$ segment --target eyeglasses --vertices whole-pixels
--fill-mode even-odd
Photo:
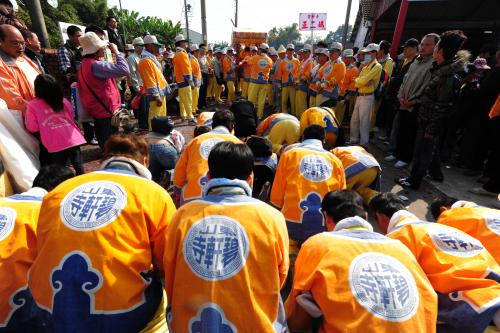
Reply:
[[[23,41],[8,41],[9,44],[16,47],[20,46],[24,47],[26,43]]]

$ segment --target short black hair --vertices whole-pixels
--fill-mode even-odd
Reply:
[[[151,120],[151,125],[152,131],[158,133],[166,135],[170,134],[174,127],[174,123],[169,117],[165,116],[154,116]]]
[[[395,194],[390,192],[381,193],[372,198],[369,203],[369,208],[372,214],[378,213],[383,214],[390,218],[395,213],[400,210],[405,210],[406,208],[403,202],[399,196]]]
[[[117,20],[115,16],[113,15],[109,15],[111,16],[106,17],[106,23],[108,23],[112,20],[110,19],[114,19]]]
[[[66,31],[67,31],[67,35],[70,37],[74,36],[77,32],[81,32],[81,29],[79,27],[72,25],[68,27]]]
[[[328,46],[328,44],[324,41],[320,41],[317,43],[317,47],[320,48],[327,48]]]
[[[254,135],[253,135],[248,138],[247,142],[246,143],[252,151],[255,158],[257,158],[261,157],[262,158],[269,157],[273,154],[272,147],[273,149],[272,142],[266,137]]]
[[[25,41],[30,38],[34,33],[35,35],[35,33],[29,30],[25,29],[20,29],[20,31]]]
[[[322,126],[315,124],[311,124],[313,125],[310,125],[304,130],[303,135],[303,140],[311,139],[315,139],[319,140],[323,142],[325,139],[325,130]]]
[[[383,50],[384,52],[384,54],[388,54],[390,52],[391,44],[391,43],[385,40],[381,40],[383,41],[380,41],[379,46],[380,50]]]
[[[33,187],[39,187],[44,189],[49,192],[66,180],[74,177],[75,175],[72,169],[66,166],[51,164],[42,167],[39,171],[33,182]]]
[[[449,60],[453,59],[456,54],[462,47],[465,42],[466,42],[467,38],[461,30],[451,30],[445,32],[441,34],[440,39],[437,45],[437,50],[442,50],[444,59]]]
[[[247,137],[251,135],[255,135],[257,126],[258,120],[257,112],[253,103],[249,101],[245,100],[241,100],[234,103],[230,106],[230,111],[234,114],[235,120],[234,131],[236,136],[242,138]]]
[[[85,33],[90,32],[94,32],[94,33],[103,35],[105,34],[104,30],[100,27],[96,25],[90,25],[85,28]]]
[[[0,4],[3,4],[8,6],[13,7],[12,2],[9,0],[0,0]]]
[[[203,125],[199,125],[201,126],[197,126],[194,128],[194,132],[193,137],[196,137],[203,134],[207,133],[211,131],[211,128],[209,126]]]
[[[227,110],[219,110],[214,113],[212,120],[212,128],[216,128],[218,126],[222,126],[226,127],[229,131],[233,130],[235,122],[235,118],[233,113],[231,111]]]
[[[454,203],[458,201],[458,199],[453,197],[445,196],[435,199],[430,205],[430,209],[431,213],[435,220],[437,220],[441,213],[440,208],[444,206],[445,207],[451,207]]]
[[[324,197],[321,206],[322,210],[336,222],[338,222],[345,218],[359,216],[357,217],[366,218],[366,211],[363,204],[363,199],[357,192],[350,190],[337,190],[327,193]]]
[[[356,54],[358,53],[359,49],[359,47],[355,47],[357,46],[353,47],[353,53]]]
[[[228,141],[220,142],[214,146],[209,155],[208,160],[209,171],[212,178],[221,178],[245,180],[250,176],[253,171],[254,157],[250,148],[244,144],[238,144]]]

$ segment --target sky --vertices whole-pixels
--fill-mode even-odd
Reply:
[[[326,36],[327,32],[335,29],[344,22],[347,8],[347,0],[250,0],[239,0],[238,28],[249,28],[259,31],[267,32],[274,27],[283,27],[299,21],[299,13],[327,13],[326,31],[315,31],[314,36]],[[220,41],[230,41],[232,29],[231,19],[234,19],[235,0],[206,0],[207,32],[209,44]],[[122,8],[139,12],[143,16],[155,16],[165,19],[171,19],[174,23],[181,20],[181,25],[185,28],[184,7],[184,0],[121,0]],[[186,0],[193,7],[189,25],[190,29],[201,33],[201,7],[199,0]],[[359,6],[359,0],[352,0],[352,5],[349,23],[353,25]],[[119,6],[119,0],[107,0],[110,7]],[[309,37],[311,32],[303,33],[303,38]]]

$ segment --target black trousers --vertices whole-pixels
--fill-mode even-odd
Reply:
[[[443,121],[439,121],[436,125],[435,130],[435,134],[431,137],[426,138],[425,134],[427,130],[427,124],[419,124],[418,129],[416,134],[414,154],[413,155],[413,161],[410,178],[411,182],[416,185],[419,186],[422,180],[426,175],[428,170],[431,175],[442,175],[440,163],[439,135],[442,131],[443,125]]]
[[[200,109],[206,107],[207,103],[206,100],[207,96],[207,92],[209,83],[209,75],[206,73],[202,73],[202,82],[203,82],[200,88],[200,90],[198,102],[198,109]]]
[[[77,147],[73,147],[57,152],[49,153],[53,164],[57,164],[63,166],[67,166],[67,161],[69,159],[75,171],[76,175],[80,175],[84,173],[84,171],[81,154],[80,147],[76,146]]]
[[[393,155],[399,160],[408,163],[412,162],[413,152],[414,154],[415,141],[418,125],[417,116],[415,111],[411,112],[407,110],[402,110],[398,110],[400,119],[400,124],[396,144],[396,149]]]
[[[110,118],[96,119],[95,118],[94,124],[95,128],[95,132],[98,143],[101,149],[104,150],[104,147],[105,143],[109,137],[117,133],[118,133],[118,129],[115,127],[111,126],[111,116]]]
[[[92,122],[82,122],[82,126],[85,140],[89,143],[95,138],[95,134],[94,123]]]

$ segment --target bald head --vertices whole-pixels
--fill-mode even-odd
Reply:
[[[8,55],[12,57],[17,58],[23,55],[25,47],[25,41],[20,31],[15,27],[11,25],[6,24],[2,24],[0,27],[0,49]]]

